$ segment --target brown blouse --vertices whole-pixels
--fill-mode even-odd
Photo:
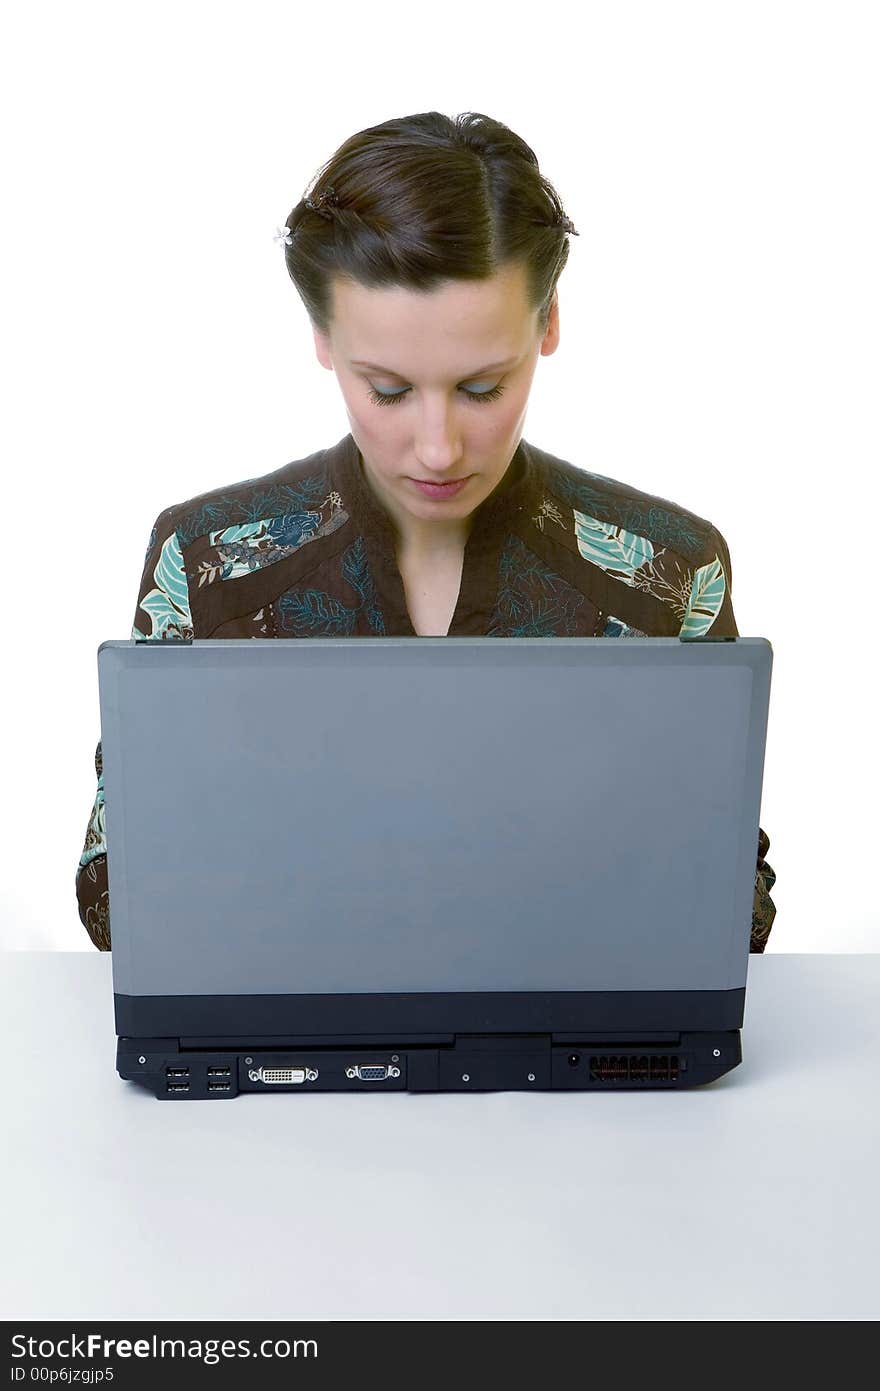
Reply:
[[[365,479],[357,443],[350,433],[336,444],[265,475],[215,489],[164,509],[156,520],[148,541],[131,638],[287,638],[329,636],[416,636],[396,555],[396,539],[390,520]],[[731,599],[731,564],[727,543],[717,527],[677,504],[566,462],[521,439],[502,481],[475,512],[465,547],[460,589],[448,631],[450,636],[661,636],[738,635]],[[97,791],[75,877],[79,916],[95,946],[107,951],[111,945],[100,740],[95,755]],[[777,877],[765,858],[770,838],[759,828],[750,950],[763,952],[777,910],[769,895]]]

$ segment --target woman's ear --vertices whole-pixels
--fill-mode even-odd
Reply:
[[[329,370],[333,370],[333,366],[330,354],[330,348],[329,341],[325,335],[312,324],[313,334],[317,358],[320,364]]]
[[[558,346],[560,337],[559,318],[558,287],[554,292],[548,316],[547,326],[541,342],[541,355],[548,355],[553,353]]]

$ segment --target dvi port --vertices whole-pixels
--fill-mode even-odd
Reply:
[[[318,1076],[318,1071],[312,1068],[295,1066],[289,1067],[275,1067],[262,1066],[249,1069],[248,1076],[251,1081],[262,1082],[268,1084],[293,1084],[316,1080]]]

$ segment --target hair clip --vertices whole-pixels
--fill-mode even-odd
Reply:
[[[290,229],[285,226],[284,228],[278,227],[275,232],[273,240],[282,245],[292,245],[292,237]]]
[[[329,208],[338,205],[335,192],[331,185],[316,201],[309,198],[304,199],[306,208],[317,213],[327,220],[332,220],[333,215]]]

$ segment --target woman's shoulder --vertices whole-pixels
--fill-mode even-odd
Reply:
[[[239,580],[253,581],[258,574],[303,550],[306,557],[312,552],[309,542],[334,532],[348,519],[333,483],[336,447],[313,452],[269,472],[213,487],[164,508],[153,523],[146,551],[132,631],[132,637],[192,636],[219,622],[232,599],[230,587],[215,581]]]
[[[539,484],[530,522],[540,537],[541,553],[549,559],[567,553],[566,574],[618,614],[623,605],[627,621],[650,631],[666,623],[670,632],[735,631],[731,594],[731,569],[729,549],[721,530],[707,518],[676,501],[617,478],[597,472],[529,445]]]
[[[679,502],[636,486],[632,483],[590,470],[583,465],[554,455],[529,445],[538,462],[547,500],[556,502],[563,514],[573,515],[576,523],[584,530],[616,531],[623,542],[629,534],[635,542],[641,540],[673,549],[689,561],[701,557],[717,529],[711,521]]]
[[[166,508],[162,515],[172,523],[181,547],[186,548],[201,537],[234,529],[253,527],[316,508],[332,489],[331,450],[322,449],[287,463],[272,471],[219,485],[191,496]]]

